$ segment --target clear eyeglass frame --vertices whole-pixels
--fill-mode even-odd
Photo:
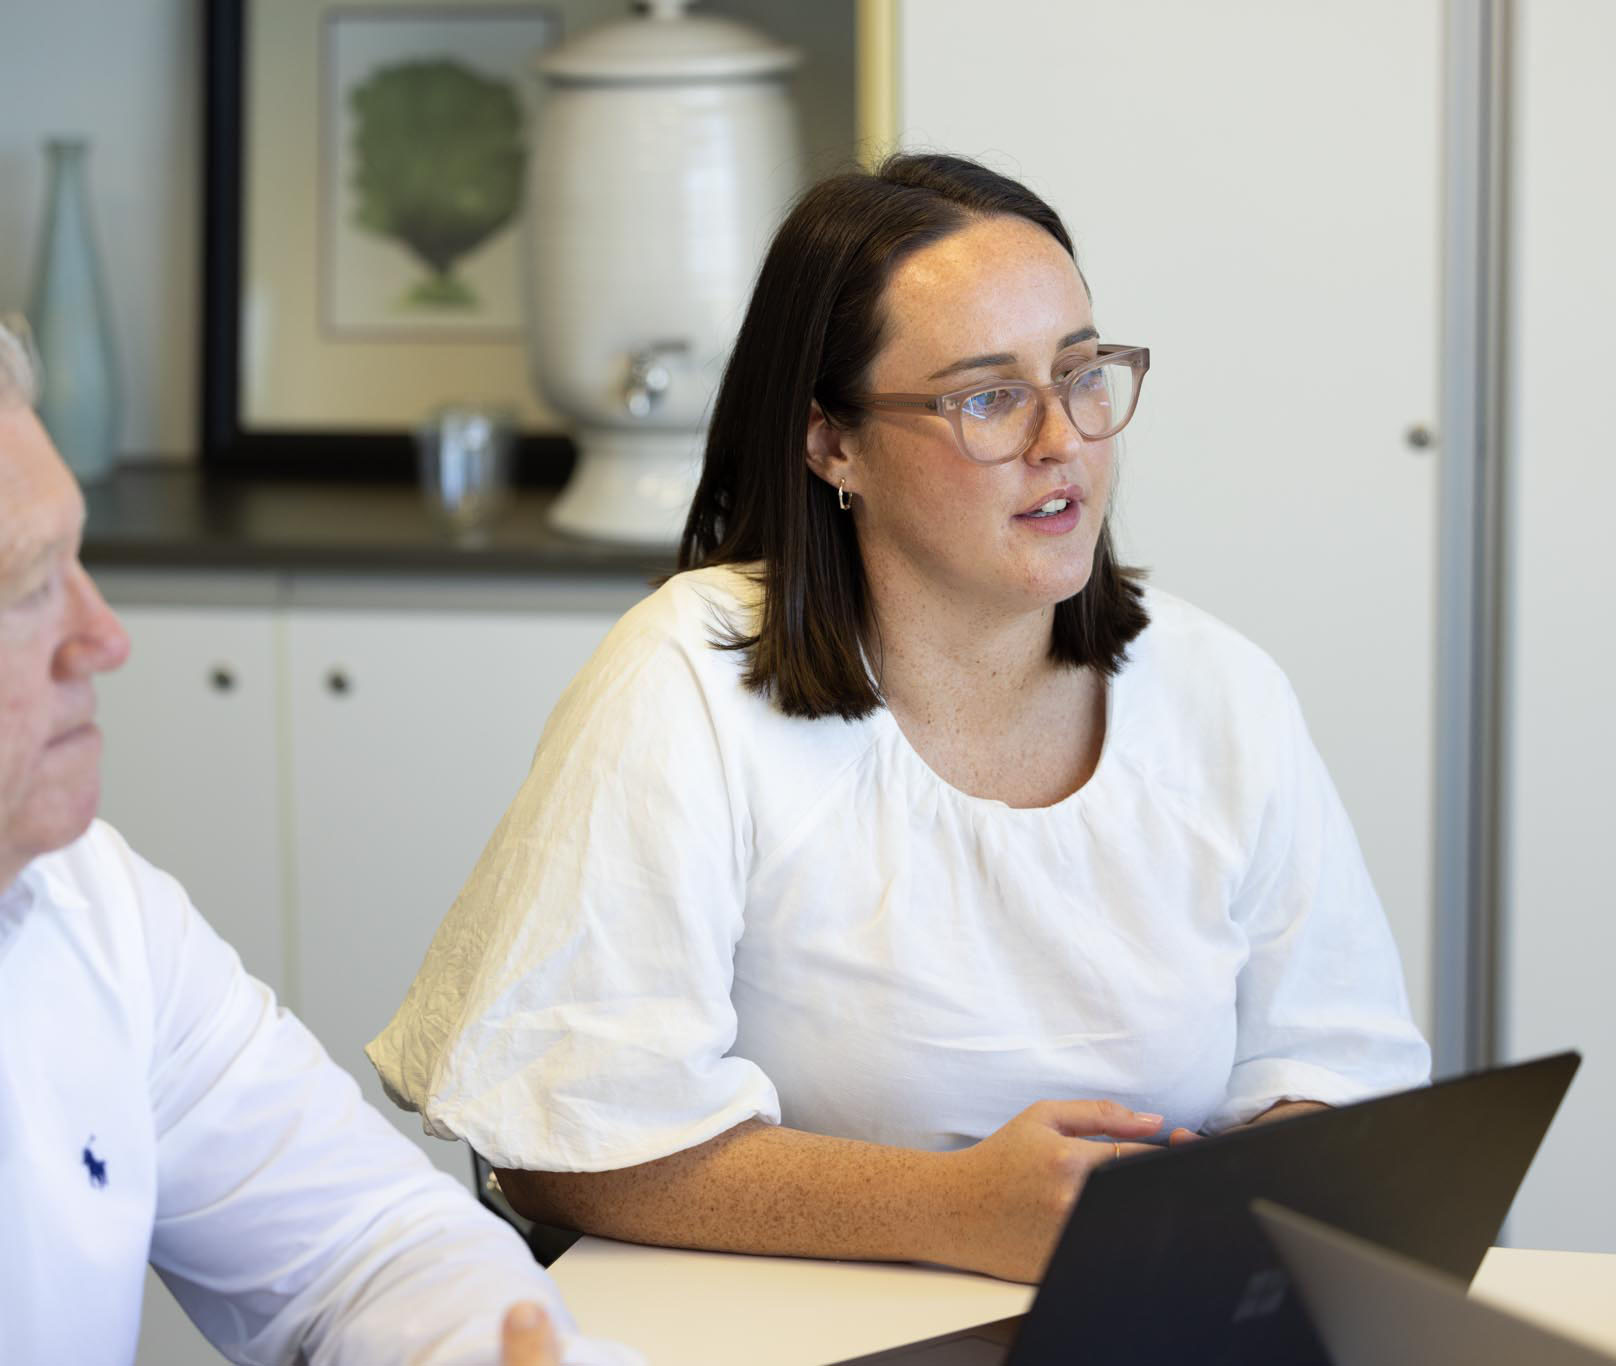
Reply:
[[[922,410],[948,420],[959,452],[974,463],[986,465],[1002,464],[1020,458],[1033,444],[1042,425],[1045,400],[1055,395],[1073,428],[1087,441],[1105,440],[1118,434],[1132,419],[1150,362],[1149,347],[1120,344],[1100,344],[1095,358],[1045,386],[1023,381],[1000,380],[938,394],[884,392],[855,395],[854,401],[870,409],[902,411]],[[966,403],[977,396],[998,390],[1022,393],[1036,401],[1028,405],[1027,431],[1017,449],[1009,454],[985,459],[971,453],[963,423]],[[1128,410],[1102,431],[1086,431],[1071,410],[1071,395],[1078,381],[1100,368],[1120,363],[1128,365],[1134,374]]]

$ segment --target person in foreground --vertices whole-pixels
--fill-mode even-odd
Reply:
[[[723,381],[676,575],[620,622],[556,708],[525,782],[436,938],[403,1006],[369,1052],[392,1096],[494,1161],[512,1204],[534,1217],[621,1239],[767,1253],[934,1262],[1036,1281],[1088,1173],[1146,1140],[1185,1139],[1424,1082],[1430,1053],[1411,1020],[1396,951],[1349,824],[1280,668],[1237,633],[1118,565],[1108,530],[1121,433],[1150,363],[1145,347],[1103,338],[1061,219],[1026,188],[970,161],[909,155],[811,188],[771,243]]]
[[[133,1361],[148,1259],[198,1326],[227,1357],[239,1362],[628,1363],[637,1356],[577,1337],[553,1285],[512,1229],[485,1211],[362,1101],[357,1087],[204,922],[177,883],[138,857],[111,827],[96,821],[100,754],[92,679],[125,659],[128,639],[77,559],[84,503],[26,400],[30,373],[18,337],[0,325],[0,1212],[0,1358],[20,1363]]]

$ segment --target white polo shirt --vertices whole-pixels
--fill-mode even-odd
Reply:
[[[1105,746],[1085,787],[1050,808],[1019,809],[960,793],[929,769],[885,709],[862,721],[790,719],[742,684],[743,655],[713,643],[724,627],[751,629],[758,591],[734,568],[682,573],[623,618],[556,708],[523,786],[439,932],[408,998],[369,1052],[389,1090],[439,1134],[463,1136],[498,1165],[548,1171],[622,1168],[693,1146],[754,1115],[820,1133],[933,1150],[979,1141],[1037,1099],[1110,1098],[1196,1130],[1237,1125],[1286,1097],[1342,1103],[1426,1080],[1430,1053],[1410,1018],[1398,956],[1350,826],[1282,673],[1266,654],[1209,616],[1162,592],[1147,593],[1150,621],[1108,689]]]
[[[98,823],[70,848],[32,862],[0,899],[0,1357],[18,1363],[126,1363],[134,1359],[148,1258],[196,1323],[225,1355],[238,1362],[495,1362],[501,1315],[516,1299],[538,1299],[567,1331],[567,1362],[629,1362],[637,1355],[578,1338],[552,1283],[511,1228],[492,1217],[364,1103],[353,1081],[207,926],[176,882],[137,857],[111,827]]]

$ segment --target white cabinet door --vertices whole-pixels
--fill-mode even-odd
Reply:
[[[102,814],[124,834],[136,851],[180,880],[203,915],[239,952],[247,969],[283,995],[286,981],[285,908],[282,869],[275,613],[267,608],[121,607],[119,611],[134,645],[127,665],[97,682],[105,749]]]
[[[1042,192],[1071,227],[1105,338],[1151,346],[1153,362],[1123,460],[1117,514],[1123,558],[1150,568],[1153,582],[1221,616],[1274,654],[1295,683],[1312,729],[1351,814],[1402,952],[1417,1019],[1428,1028],[1436,504],[1435,460],[1405,444],[1406,429],[1434,416],[1438,351],[1441,43],[1439,0],[1372,0],[1328,5],[1276,0],[1098,0],[1077,2],[910,0],[900,9],[900,125],[906,143],[983,157]]]
[[[527,771],[541,728],[560,693],[606,634],[616,617],[610,612],[404,612],[297,609],[288,624],[296,922],[295,958],[302,1016],[340,1064],[357,1076],[365,1095],[455,1177],[469,1178],[465,1148],[423,1138],[418,1117],[387,1102],[362,1048],[389,1021],[419,967],[431,937]]]
[[[1610,864],[1616,746],[1616,639],[1616,570],[1612,562],[1611,509],[1616,506],[1616,443],[1611,434],[1610,397],[1613,353],[1607,321],[1616,311],[1616,187],[1606,169],[1616,129],[1616,91],[1607,68],[1616,43],[1616,9],[1604,0],[1526,0],[1515,8],[1513,288],[1512,572],[1506,953],[1504,1047],[1515,1059],[1570,1046],[1583,1050],[1584,1063],[1527,1179],[1510,1218],[1511,1241],[1520,1246],[1616,1252],[1616,1182],[1610,1174],[1610,1135],[1616,1120],[1616,1017],[1611,980],[1616,958],[1616,888]]]

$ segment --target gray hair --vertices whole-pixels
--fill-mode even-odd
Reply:
[[[33,405],[37,394],[38,376],[38,360],[26,319],[17,314],[0,314],[0,408]]]

